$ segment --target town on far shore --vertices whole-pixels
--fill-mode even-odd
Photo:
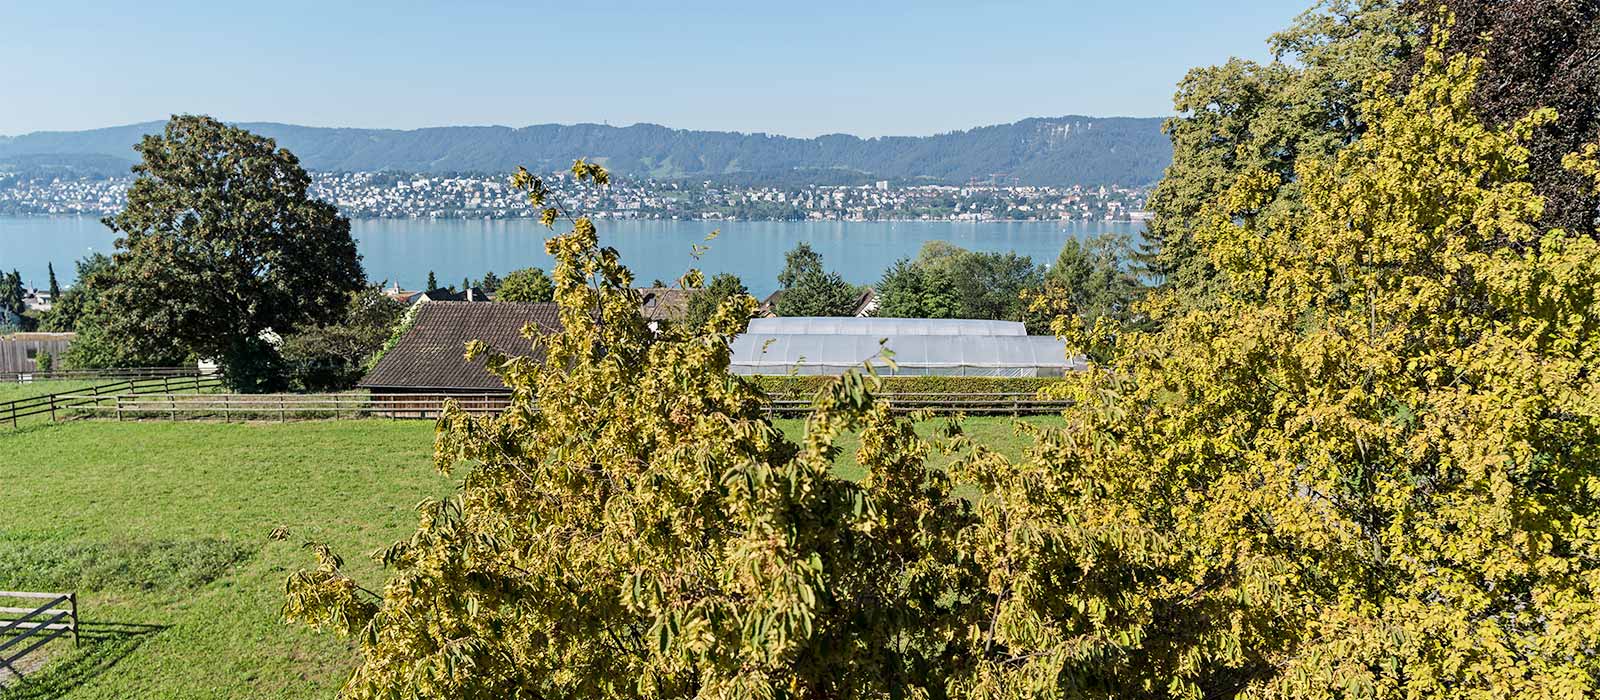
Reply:
[[[907,183],[880,180],[858,185],[746,186],[709,181],[666,181],[618,177],[606,188],[576,188],[559,173],[551,176],[571,207],[605,219],[925,221],[1138,221],[1148,216],[1144,210],[1150,187],[1119,186],[1051,186],[1007,184],[1008,177],[1000,173],[985,181],[959,185]],[[344,215],[355,218],[443,218],[502,219],[536,217],[538,213],[510,187],[505,174],[467,174],[449,175],[385,172],[313,172],[313,196],[336,204]],[[0,172],[0,215],[108,215],[122,210],[132,178],[72,178]]]

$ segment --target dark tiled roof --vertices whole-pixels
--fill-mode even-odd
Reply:
[[[686,314],[691,291],[675,288],[653,287],[651,288],[641,288],[637,290],[641,295],[641,313],[647,320],[654,321],[664,320],[675,321],[681,320]]]
[[[504,390],[503,383],[484,369],[482,359],[469,363],[464,358],[465,344],[472,340],[481,340],[491,347],[509,355],[542,356],[520,332],[525,325],[533,324],[544,334],[559,332],[560,324],[557,305],[552,303],[496,302],[492,303],[429,301],[418,305],[413,324],[358,385],[371,388]]]

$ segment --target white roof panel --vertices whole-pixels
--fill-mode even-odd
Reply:
[[[821,334],[834,336],[847,335],[860,335],[881,337],[896,336],[1027,336],[1025,326],[1022,322],[973,319],[915,319],[864,317],[777,317],[752,319],[747,332],[754,335],[782,335]]]

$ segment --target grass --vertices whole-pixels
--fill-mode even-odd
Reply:
[[[56,380],[43,380],[24,383],[12,382],[0,382],[0,404],[20,399],[56,393],[81,391],[93,386],[109,382],[113,380],[77,380],[60,379]]]
[[[260,423],[77,421],[0,431],[0,477],[6,505],[0,508],[0,590],[77,589],[86,639],[77,651],[67,641],[55,642],[51,662],[0,692],[0,700],[137,698],[330,697],[349,671],[354,656],[345,641],[280,622],[283,580],[290,571],[311,565],[309,555],[291,545],[266,541],[272,528],[287,524],[296,538],[327,541],[340,551],[357,578],[379,582],[383,572],[364,555],[406,535],[415,525],[413,506],[422,498],[450,493],[455,484],[431,469],[431,422],[367,420]],[[972,419],[967,432],[1005,454],[1018,455],[1025,448],[1010,419]],[[853,438],[844,439],[840,475],[857,479]],[[802,420],[777,422],[793,438],[804,432]]]

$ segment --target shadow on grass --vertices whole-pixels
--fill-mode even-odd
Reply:
[[[73,649],[68,642],[56,652],[43,668],[13,679],[0,690],[0,700],[40,700],[60,697],[113,668],[146,641],[168,628],[164,625],[97,621],[82,621],[79,627],[80,645]]]

